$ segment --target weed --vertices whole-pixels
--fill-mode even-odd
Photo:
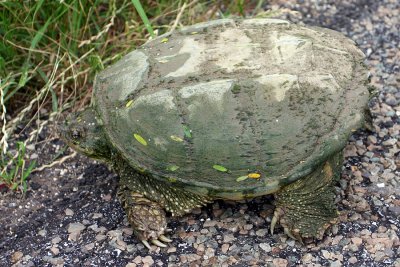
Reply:
[[[17,155],[16,159],[11,153],[6,153],[5,157],[2,157],[2,161],[0,163],[3,165],[7,164],[3,160],[7,161],[10,160],[12,161],[11,167],[0,174],[0,185],[4,184],[7,187],[13,190],[19,191],[24,194],[27,189],[27,179],[29,175],[32,171],[36,164],[36,161],[31,161],[27,166],[27,161],[25,160],[25,156],[26,148],[24,142],[17,142]]]

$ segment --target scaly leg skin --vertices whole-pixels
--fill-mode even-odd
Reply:
[[[276,207],[271,224],[272,235],[277,222],[284,228],[284,232],[290,237],[302,242],[303,238],[313,238],[322,239],[325,231],[332,224],[336,223],[339,213],[336,208],[334,202],[335,196],[334,191],[333,182],[338,175],[341,165],[341,153],[326,162],[314,172],[307,176],[285,187],[280,191],[275,194],[275,201]]]

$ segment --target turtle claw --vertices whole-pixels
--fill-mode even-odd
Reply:
[[[292,239],[297,240],[294,236],[290,231],[289,229],[285,227],[284,229],[284,233]]]
[[[152,241],[151,239],[151,243],[152,243],[157,246],[159,247],[163,247],[164,248],[168,246],[166,245],[157,239],[153,239]]]
[[[160,240],[164,242],[168,243],[172,242],[172,240],[163,235],[161,235],[159,236],[159,240]]]
[[[277,221],[278,223],[278,218],[274,213],[274,215],[271,221],[270,229],[271,235],[273,235],[275,226],[276,226]]]
[[[167,247],[167,245],[163,243],[164,242],[169,243],[173,241],[172,240],[163,235],[161,235],[157,238],[159,239],[152,239],[150,242],[154,245],[163,248]],[[150,250],[151,250],[151,246],[147,240],[141,240],[141,241],[144,245],[144,246]],[[161,242],[162,240],[163,242]]]
[[[141,240],[141,241],[144,245],[144,246],[150,250],[151,250],[151,247],[149,243],[145,240]]]

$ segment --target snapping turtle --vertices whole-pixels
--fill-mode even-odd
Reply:
[[[342,158],[341,152],[351,132],[363,126],[369,94],[366,86],[367,70],[363,63],[364,55],[353,42],[339,33],[328,29],[302,26],[278,19],[223,19],[194,25],[149,41],[97,75],[91,107],[69,117],[65,123],[61,134],[70,146],[90,157],[103,160],[110,164],[120,175],[119,196],[136,235],[149,248],[149,241],[162,247],[171,240],[163,235],[167,227],[165,210],[175,215],[181,215],[216,199],[239,200],[274,193],[276,207],[271,225],[271,233],[278,222],[291,238],[321,237],[328,226],[335,221],[338,213],[335,207],[333,183],[341,168]]]

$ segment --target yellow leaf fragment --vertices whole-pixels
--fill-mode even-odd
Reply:
[[[175,135],[171,135],[170,138],[175,141],[178,142],[183,142],[183,139]]]
[[[258,173],[250,173],[247,175],[249,177],[247,178],[258,179],[262,176]]]
[[[169,39],[167,38],[163,38],[161,41],[161,43],[165,43],[168,42]]]
[[[128,108],[131,107],[134,101],[133,100],[129,100],[126,104],[127,109]]]

